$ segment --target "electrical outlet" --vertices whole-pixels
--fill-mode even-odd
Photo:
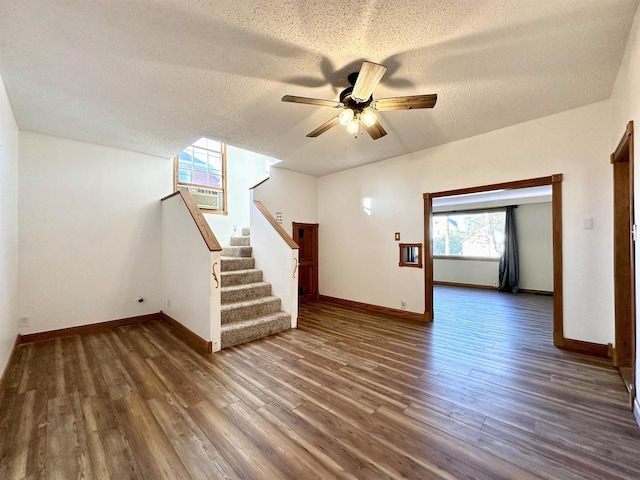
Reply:
[[[30,326],[30,322],[29,317],[19,317],[18,320],[18,327],[21,328],[25,328]]]
[[[494,287],[498,287],[498,281],[493,281],[493,285]]]
[[[401,307],[403,310],[406,309],[407,305],[406,307],[406,302],[405,300],[401,300]]]

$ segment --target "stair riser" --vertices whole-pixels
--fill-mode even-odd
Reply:
[[[241,257],[237,258],[221,259],[221,271],[225,272],[226,271],[244,270],[251,269],[255,268],[255,259],[252,257]]]
[[[267,336],[291,328],[291,318],[288,316],[264,324],[247,327],[242,329],[227,331],[228,332],[223,331],[221,335],[221,347],[222,349]]]
[[[222,256],[233,257],[252,257],[252,246],[230,246],[228,247],[223,247],[221,254]]]
[[[239,285],[261,282],[262,280],[262,271],[258,270],[250,272],[239,274],[231,272],[223,273],[221,275],[221,287]]]
[[[231,237],[230,242],[230,246],[250,246],[250,237],[248,236],[243,236],[241,237]]]
[[[239,321],[266,315],[278,312],[280,309],[281,304],[280,299],[275,299],[257,304],[232,308],[223,307],[221,311],[221,324],[227,324],[235,321]]]
[[[221,304],[225,304],[243,301],[250,300],[271,295],[271,284],[266,284],[241,290],[225,291],[221,291]]]

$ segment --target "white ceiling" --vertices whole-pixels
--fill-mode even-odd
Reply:
[[[204,135],[284,161],[281,167],[314,175],[321,175],[427,148],[608,98],[620,63],[638,0],[407,0],[367,0],[359,2],[334,0],[191,0],[0,0],[0,70],[19,126],[24,129],[166,157],[174,155],[193,140]],[[367,135],[354,139],[339,125],[314,140],[304,136],[336,114],[331,108],[281,103],[280,98],[285,94],[337,100],[349,73],[358,70],[363,59],[387,65],[388,71],[373,95],[377,98],[437,92],[439,101],[433,110],[393,111],[378,115],[388,135],[374,142]]]

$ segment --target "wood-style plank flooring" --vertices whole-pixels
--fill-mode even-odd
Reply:
[[[301,306],[299,328],[206,357],[193,352],[173,335],[171,328],[160,322],[132,325],[105,332],[22,345],[8,370],[4,389],[0,394],[0,479],[73,479],[77,478],[148,479],[330,479],[334,478],[367,479],[400,478],[423,479],[640,479],[640,433],[629,410],[622,380],[609,362],[556,350],[551,344],[551,298],[526,294],[511,295],[488,291],[448,287],[436,287],[436,322],[422,327],[319,302]]]

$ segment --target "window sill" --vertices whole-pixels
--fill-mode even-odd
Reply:
[[[480,261],[499,262],[499,258],[487,257],[483,257],[461,256],[450,256],[434,255],[432,258],[442,260],[453,260],[476,261]]]
[[[200,211],[204,214],[224,215],[228,215],[228,212],[223,210],[214,210],[202,208],[200,208]]]

